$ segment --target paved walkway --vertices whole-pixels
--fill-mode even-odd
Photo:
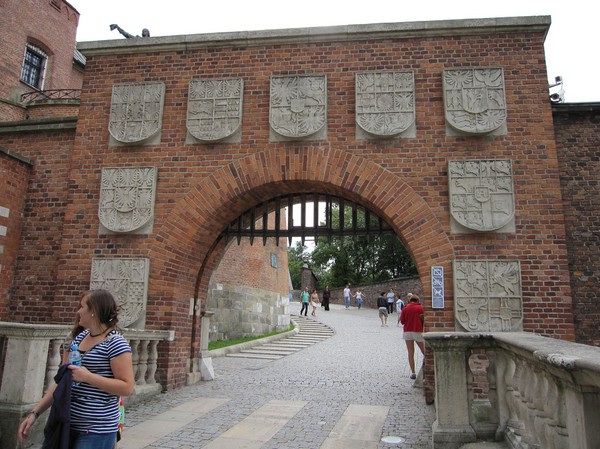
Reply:
[[[196,449],[376,449],[391,448],[430,449],[431,427],[435,415],[434,406],[425,404],[422,389],[414,387],[409,371],[401,327],[396,326],[397,314],[391,315],[388,327],[381,327],[376,309],[348,310],[334,305],[329,313],[319,308],[316,319],[335,330],[333,336],[277,359],[226,357],[213,358],[216,379],[169,392],[127,408],[124,436],[118,449]],[[292,314],[298,314],[300,306],[296,301],[290,305]],[[381,439],[395,441],[402,439],[401,443],[386,443]]]

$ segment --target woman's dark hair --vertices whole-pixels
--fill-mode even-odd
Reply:
[[[110,327],[117,327],[118,321],[118,316],[119,308],[113,296],[109,291],[102,289],[97,289],[86,292],[87,300],[87,304],[89,308],[97,317],[100,323],[108,325]]]

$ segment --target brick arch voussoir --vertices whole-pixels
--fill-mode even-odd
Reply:
[[[161,244],[156,246],[152,257],[165,266],[165,270],[177,270],[178,266],[194,259],[192,253],[204,258],[225,225],[247,210],[249,206],[282,194],[286,188],[296,191],[303,188],[318,189],[320,185],[327,193],[334,193],[368,207],[390,223],[411,253],[421,274],[426,274],[430,265],[449,265],[453,252],[452,246],[444,229],[425,201],[406,181],[377,164],[373,162],[341,150],[308,147],[299,149],[279,148],[265,150],[233,161],[200,180],[175,206],[168,220],[156,235]]]

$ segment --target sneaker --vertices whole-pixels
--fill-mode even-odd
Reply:
[[[417,374],[413,373],[410,375],[410,379],[414,379],[412,380],[416,379],[416,375]]]

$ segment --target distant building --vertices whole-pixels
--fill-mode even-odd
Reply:
[[[18,1],[0,2],[0,66],[0,117],[5,121],[26,119],[31,117],[28,105],[31,100],[79,98],[79,90],[82,86],[85,57],[76,49],[76,35],[79,19],[79,12],[65,0],[49,0],[41,2],[34,0],[20,0]],[[23,100],[22,96],[25,92],[34,94]]]

